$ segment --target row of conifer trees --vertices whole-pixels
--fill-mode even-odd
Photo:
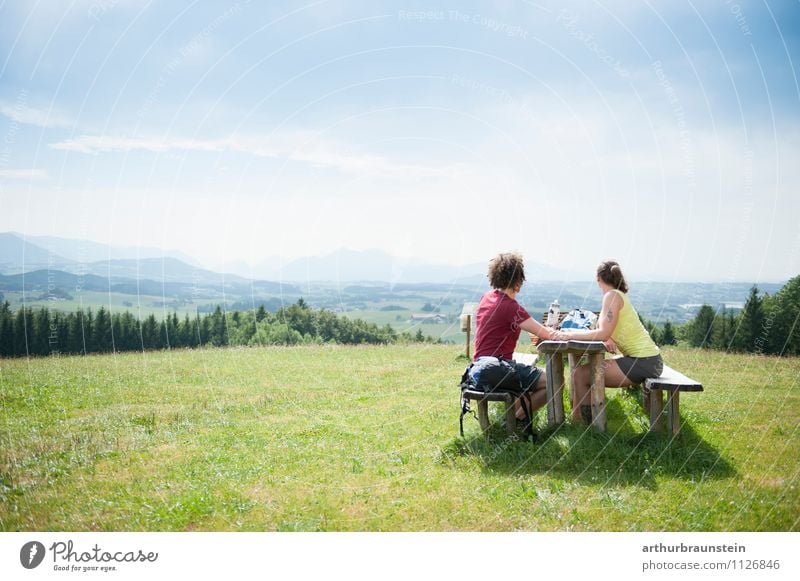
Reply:
[[[753,286],[742,311],[738,313],[724,309],[715,309],[709,305],[703,305],[693,320],[679,328],[678,336],[686,341],[690,346],[729,351],[777,355],[800,355],[800,275],[791,279],[774,295],[760,294],[757,286]]]
[[[14,312],[7,301],[0,303],[0,357],[14,357],[36,355],[102,353],[206,346],[295,344],[332,342],[347,344],[382,344],[428,340],[418,331],[416,335],[396,332],[389,324],[382,327],[357,319],[349,319],[329,311],[312,309],[301,298],[297,303],[272,313],[261,307],[254,310],[225,312],[219,307],[209,314],[180,317],[174,312],[159,320],[153,313],[141,319],[128,311],[112,314],[102,306],[95,313],[90,309],[64,313],[46,308],[20,308]]]

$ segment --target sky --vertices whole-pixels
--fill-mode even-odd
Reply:
[[[383,1],[247,2],[109,0],[27,1],[0,1],[0,231],[79,238],[124,246],[154,246],[184,251],[207,267],[326,254],[339,248],[382,249],[397,256],[458,265],[484,261],[499,252],[517,250],[529,260],[591,275],[600,260],[617,258],[630,278],[687,281],[782,281],[800,273],[800,3],[744,0],[545,2]]]

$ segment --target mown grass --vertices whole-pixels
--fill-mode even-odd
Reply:
[[[489,437],[483,438],[474,419],[466,418],[466,439],[458,437],[458,380],[464,364],[454,346],[415,345],[380,347],[320,347],[221,349],[0,361],[0,530],[189,530],[578,530],[652,531],[659,530],[799,530],[800,361],[673,349],[666,352],[667,363],[704,383],[707,391],[682,398],[683,435],[646,434],[647,420],[633,396],[608,389],[609,432],[601,434],[570,424],[544,431],[544,412],[536,417],[542,432],[536,444],[507,439],[498,407]]]

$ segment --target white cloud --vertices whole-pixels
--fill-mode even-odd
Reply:
[[[74,124],[63,114],[52,109],[48,110],[33,108],[24,103],[18,103],[14,104],[6,103],[0,103],[0,114],[9,118],[18,123],[46,128],[63,127],[69,127]]]
[[[455,164],[441,165],[424,165],[407,163],[379,155],[354,151],[346,144],[333,141],[316,139],[300,132],[293,135],[264,138],[237,136],[215,139],[162,138],[154,137],[126,137],[87,135],[50,144],[53,149],[89,154],[133,151],[138,150],[156,153],[193,152],[215,153],[234,152],[265,158],[281,159],[309,164],[316,167],[333,168],[346,173],[396,179],[441,178],[451,177],[464,169]]]
[[[8,169],[4,170],[0,170],[0,179],[46,179],[48,175],[46,170],[34,169]]]

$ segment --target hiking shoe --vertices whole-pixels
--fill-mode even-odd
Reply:
[[[536,440],[538,435],[536,431],[533,429],[533,425],[532,421],[528,422],[523,418],[516,418],[516,433],[522,433],[525,437],[526,440],[529,436],[534,442]]]

